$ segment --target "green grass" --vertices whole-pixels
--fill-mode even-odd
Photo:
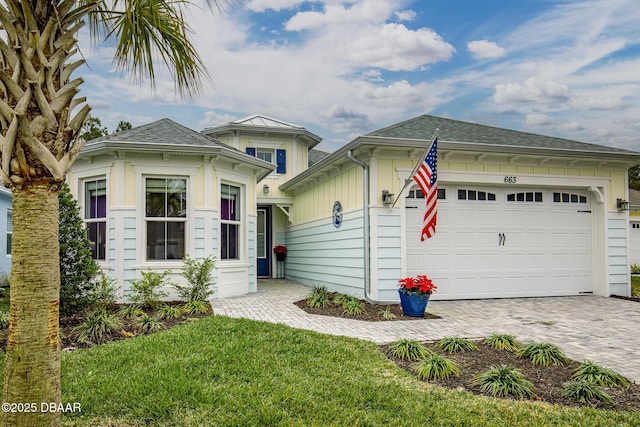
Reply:
[[[213,316],[158,333],[62,354],[62,402],[79,402],[83,406],[81,414],[64,414],[63,423],[69,426],[257,426],[339,426],[370,425],[414,426],[441,425],[491,426],[499,425],[550,426],[637,425],[637,414],[598,410],[591,408],[567,408],[536,403],[508,401],[446,389],[420,381],[390,362],[372,342],[299,330],[282,325],[218,316]],[[0,353],[0,369],[4,364],[4,357]]]
[[[631,276],[631,281],[632,295],[640,297],[640,276],[634,275]]]

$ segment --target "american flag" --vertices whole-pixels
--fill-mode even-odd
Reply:
[[[421,242],[433,236],[436,230],[437,208],[437,136],[433,142],[424,160],[413,177],[414,181],[418,184],[425,196],[426,202],[426,210],[423,221],[423,229],[421,235]]]

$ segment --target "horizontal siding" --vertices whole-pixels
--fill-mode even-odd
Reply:
[[[194,252],[193,256],[198,259],[201,259],[205,257],[205,218],[195,218],[194,225]]]
[[[362,216],[345,220],[339,228],[334,227],[329,217],[324,224],[316,223],[307,227],[298,226],[294,229],[289,229],[286,233],[286,243],[288,251],[285,267],[287,279],[310,285],[326,286],[331,291],[344,293],[362,297],[363,293],[364,267],[362,225]]]
[[[123,262],[124,266],[124,273],[123,278],[124,282],[123,287],[126,296],[130,290],[130,281],[136,279],[136,271],[135,266],[137,262],[136,259],[136,247],[137,243],[136,238],[137,234],[136,219],[135,217],[124,217],[124,240],[123,244],[124,258]]]
[[[627,230],[628,222],[624,219],[608,219],[608,254],[610,294],[617,295],[629,295],[630,291],[629,276],[629,267],[627,255],[628,251]]]

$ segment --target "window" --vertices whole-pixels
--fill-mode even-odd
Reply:
[[[275,149],[248,147],[246,147],[246,154],[263,160],[277,165],[276,173],[281,174],[286,174],[286,149]],[[275,163],[273,158],[275,152]]]
[[[587,204],[588,200],[586,196],[575,194],[567,193],[553,192],[553,199],[554,203],[570,203]]]
[[[6,244],[6,253],[7,255],[11,255],[12,251],[11,252],[12,246],[12,209],[7,209],[7,217]]]
[[[240,202],[240,188],[233,185],[221,184],[221,200],[220,204],[221,214],[221,259],[239,259],[239,241],[241,221]]]
[[[640,223],[632,223],[632,228],[635,229],[640,229]]]
[[[463,189],[458,189],[458,200],[479,201],[496,201],[496,194],[483,191]]]
[[[513,193],[507,194],[507,202],[522,202],[543,203],[543,197],[542,192],[521,192],[519,193]]]
[[[84,181],[84,218],[91,247],[92,257],[97,260],[105,260],[106,252],[106,179]]]
[[[414,190],[410,190],[407,195],[406,198],[413,199],[424,199],[425,197],[424,193],[420,189],[416,189]],[[437,199],[442,200],[446,199],[446,189],[440,187],[437,191]]]
[[[145,212],[147,255],[147,260],[168,260],[184,258],[185,250],[185,231],[187,206],[186,179],[174,178],[145,178]]]

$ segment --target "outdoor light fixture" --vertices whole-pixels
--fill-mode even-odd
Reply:
[[[263,187],[263,192],[264,194],[268,194],[269,193],[269,189],[270,189],[268,184],[264,184]]]
[[[392,205],[394,202],[394,194],[391,193],[387,190],[382,190],[382,200],[384,205]]]
[[[617,200],[617,208],[619,212],[628,211],[629,211],[630,207],[630,202],[619,198]]]

